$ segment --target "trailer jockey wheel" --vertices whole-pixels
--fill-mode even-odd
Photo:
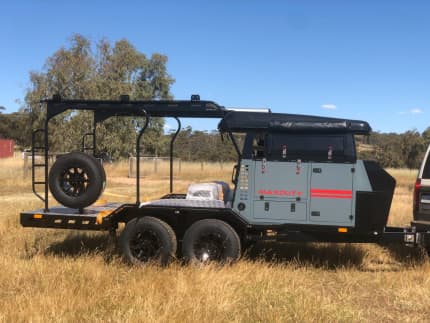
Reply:
[[[57,201],[65,206],[72,208],[84,208],[94,203],[100,196],[104,189],[106,181],[106,177],[104,169],[99,160],[92,156],[81,152],[73,152],[61,156],[56,160],[51,169],[49,175],[49,187],[52,194]]]
[[[241,255],[241,242],[239,237],[235,230],[230,225],[223,221],[215,219],[205,219],[194,223],[185,233],[182,243],[182,252],[185,260],[194,263],[200,263],[204,264],[209,262],[230,263],[237,261]]]
[[[168,264],[175,256],[177,249],[177,241],[176,236],[173,230],[168,224],[161,220],[151,217],[145,217],[141,218],[134,218],[127,223],[120,237],[119,244],[121,250],[124,258],[129,264],[140,265],[150,262],[162,265]]]

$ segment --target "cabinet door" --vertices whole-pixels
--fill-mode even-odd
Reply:
[[[262,197],[274,200],[286,200],[290,201],[299,199],[305,201],[308,197],[308,163],[284,162],[269,162],[255,161],[255,168],[254,200],[260,200]]]
[[[256,219],[267,220],[281,220],[285,223],[306,223],[306,213],[307,215],[306,203],[294,202],[285,202],[269,200],[262,201],[254,201],[254,213]]]
[[[311,173],[310,196],[310,221],[314,223],[320,223],[328,225],[340,225],[353,226],[352,210],[353,200],[353,170],[354,165],[350,164],[322,163],[312,163],[310,173]]]
[[[308,175],[309,165],[305,163],[289,162],[270,162],[256,161],[254,173],[254,190],[253,217],[256,221],[260,222],[271,219],[279,223],[302,223],[306,221],[307,214],[308,192]]]

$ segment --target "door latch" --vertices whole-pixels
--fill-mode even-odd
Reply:
[[[333,146],[329,145],[331,146],[328,146],[328,155],[327,157],[330,162],[333,158]]]
[[[287,147],[286,145],[282,145],[282,158],[285,159],[286,159],[287,155]]]

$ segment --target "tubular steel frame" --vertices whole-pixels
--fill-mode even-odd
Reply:
[[[32,132],[32,188],[33,192],[38,198],[44,202],[44,211],[49,213],[48,186],[48,182],[49,134],[49,121],[54,117],[68,110],[86,110],[93,111],[93,130],[84,134],[82,138],[81,147],[82,151],[92,151],[94,156],[97,150],[96,133],[96,128],[97,124],[111,117],[117,116],[120,117],[144,117],[145,121],[137,136],[136,145],[136,204],[140,204],[140,166],[139,162],[141,149],[141,140],[145,131],[147,128],[151,117],[172,117],[178,122],[178,127],[176,131],[173,135],[170,142],[170,194],[173,190],[173,157],[174,143],[181,129],[181,123],[179,117],[196,118],[222,118],[227,114],[228,110],[212,101],[200,101],[197,96],[192,96],[192,100],[142,100],[130,101],[129,97],[125,95],[121,96],[119,100],[63,100],[59,95],[54,95],[52,99],[42,100],[41,104],[46,103],[46,116],[43,129],[37,129]],[[44,181],[36,181],[35,168],[44,166]],[[36,151],[43,151],[44,155],[44,163],[36,163],[35,156]],[[43,133],[43,145],[37,145],[37,137],[39,133]],[[36,188],[37,185],[44,185],[44,197],[39,193]],[[90,136],[92,137],[92,147],[86,147],[85,139]],[[240,157],[240,152],[236,143],[231,133],[228,134],[231,138]]]

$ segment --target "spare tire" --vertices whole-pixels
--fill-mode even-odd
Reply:
[[[99,160],[92,156],[81,152],[73,152],[61,156],[56,160],[51,169],[49,175],[49,187],[52,194],[57,201],[65,206],[73,208],[84,208],[94,203],[102,193],[105,187],[106,179],[105,171]]]

